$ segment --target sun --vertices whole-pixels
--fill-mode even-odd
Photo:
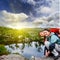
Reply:
[[[22,29],[24,27],[22,26],[14,26],[11,28],[16,29]]]
[[[27,27],[23,26],[14,26],[11,28],[16,29],[18,29],[19,30]]]
[[[9,25],[8,27],[14,29],[18,29],[19,30],[25,28],[25,26],[21,25],[22,26],[18,25],[13,26]]]

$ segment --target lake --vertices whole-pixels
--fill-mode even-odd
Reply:
[[[43,57],[44,55],[44,46],[41,44],[40,46],[38,42],[32,42],[30,43],[21,43],[8,45],[5,46],[9,52],[13,53],[17,53],[24,56],[24,57],[29,59],[30,58],[33,56],[38,57]]]

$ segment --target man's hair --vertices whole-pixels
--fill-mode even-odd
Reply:
[[[46,31],[50,32],[50,30],[49,29],[45,29],[42,31]]]

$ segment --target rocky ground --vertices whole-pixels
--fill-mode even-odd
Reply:
[[[27,59],[20,55],[12,54],[8,55],[6,55],[0,56],[0,60],[27,60]]]
[[[15,54],[9,54],[11,55],[6,55],[0,56],[0,60],[29,60],[23,57],[23,56]],[[47,57],[39,58],[35,58],[37,57],[30,59],[31,60],[55,60],[51,57],[49,57],[45,58]],[[60,58],[58,59],[59,60],[60,60]]]

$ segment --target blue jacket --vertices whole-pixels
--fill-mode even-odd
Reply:
[[[49,40],[50,44],[55,43],[57,43],[57,45],[60,41],[60,40],[57,35],[54,35],[56,34],[52,32],[49,37]],[[59,42],[58,43],[58,41],[59,41]]]

